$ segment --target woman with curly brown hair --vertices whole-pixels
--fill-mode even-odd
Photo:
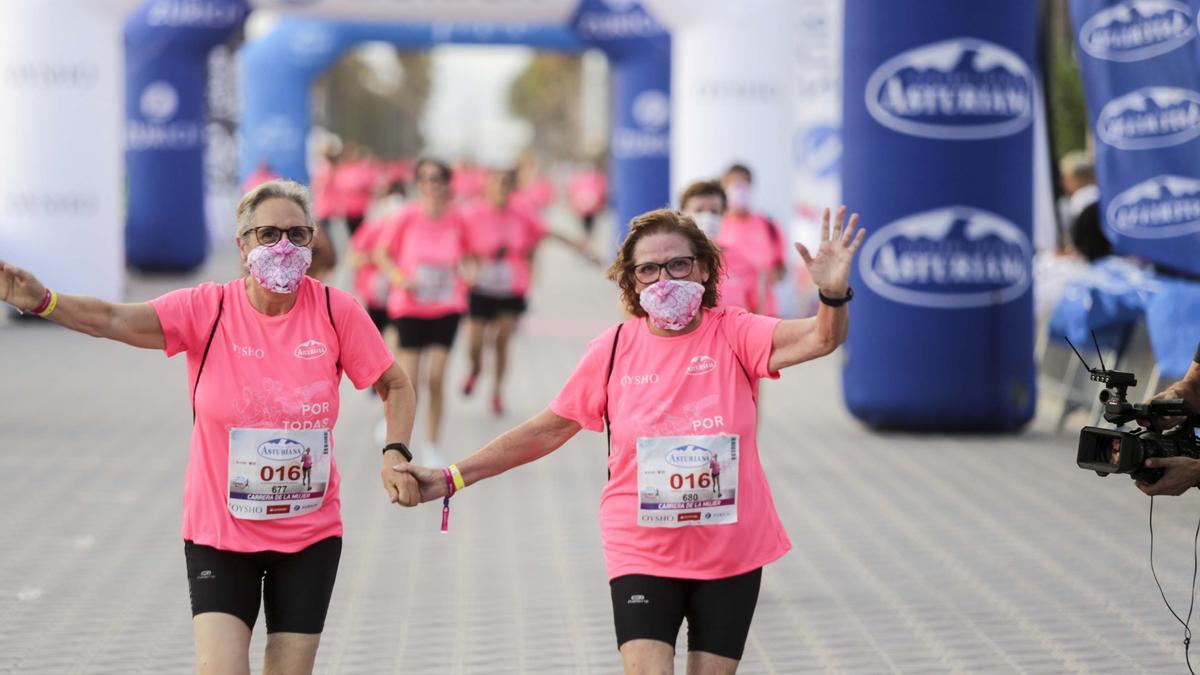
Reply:
[[[448,499],[456,490],[551,453],[584,428],[599,432],[607,425],[610,436],[609,480],[601,495],[600,522],[611,591],[618,645],[626,673],[671,673],[677,634],[684,618],[688,618],[689,672],[734,673],[739,663],[757,600],[763,566],[781,557],[791,547],[772,500],[756,442],[757,404],[753,384],[761,377],[778,377],[780,369],[831,353],[845,338],[848,324],[849,276],[852,258],[864,239],[854,214],[846,225],[844,206],[831,229],[829,211],[825,212],[820,248],[814,257],[802,244],[795,245],[821,292],[823,304],[815,318],[785,320],[752,314],[738,308],[718,307],[717,282],[722,270],[721,252],[688,216],[667,210],[649,212],[635,219],[610,271],[633,318],[593,339],[572,376],[547,409],[496,439],[459,464],[440,469],[404,465],[396,467],[417,477],[423,501],[443,498],[443,513],[448,516]],[[720,465],[721,488],[714,493],[713,459]]]

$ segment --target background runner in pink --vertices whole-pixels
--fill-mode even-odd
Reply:
[[[503,206],[497,206],[489,201],[481,199],[464,208],[462,214],[467,234],[468,247],[471,254],[487,261],[501,259],[507,263],[511,274],[511,285],[504,293],[509,296],[524,296],[528,291],[532,274],[532,256],[547,231],[535,214],[512,205],[511,200]]]
[[[430,217],[418,202],[404,207],[387,225],[388,232],[381,237],[381,245],[386,248],[387,257],[405,278],[406,286],[394,286],[388,302],[388,312],[393,317],[433,318],[463,312],[466,307],[466,285],[458,269],[469,252],[466,226],[458,211],[448,206],[439,218]],[[420,269],[426,266],[454,270],[453,293],[447,300],[440,302],[420,303],[413,287]]]

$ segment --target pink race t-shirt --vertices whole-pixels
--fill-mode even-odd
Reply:
[[[376,167],[369,161],[361,160],[339,164],[334,173],[333,180],[335,189],[340,199],[344,214],[348,217],[362,217],[368,209],[378,174]]]
[[[584,171],[573,176],[568,187],[568,201],[572,211],[578,215],[593,215],[602,210],[607,196],[607,180],[603,173],[596,171]]]
[[[335,166],[326,163],[321,165],[313,172],[312,181],[313,215],[314,219],[321,221],[337,217],[345,212],[334,179]]]
[[[393,286],[388,301],[387,309],[390,317],[435,318],[462,312],[466,309],[467,289],[459,268],[469,254],[466,226],[459,212],[449,206],[438,219],[428,216],[419,203],[404,206],[387,224],[388,233],[383,235],[388,255],[407,281],[408,287]]]
[[[467,229],[468,244],[471,254],[479,258],[480,268],[475,291],[487,295],[505,297],[527,295],[532,275],[531,259],[537,247],[547,231],[536,216],[511,204],[499,209],[487,201],[481,200],[465,208],[462,213]]]
[[[759,457],[756,435],[757,406],[751,380],[779,376],[767,370],[777,319],[753,314],[734,308],[703,310],[702,324],[691,333],[670,338],[652,335],[644,318],[627,321],[621,330],[611,378],[607,377],[616,327],[593,340],[565,386],[549,407],[552,412],[594,431],[602,431],[606,397],[611,416],[612,444],[608,464],[611,476],[601,496],[600,524],[609,579],[630,574],[692,579],[716,579],[742,574],[780,558],[791,546],[776,511]],[[741,437],[737,469],[737,522],[717,525],[691,525],[675,528],[645,527],[638,524],[639,501],[637,439],[641,438],[730,434]],[[722,465],[721,478],[726,490],[730,467]]]
[[[356,294],[365,305],[374,309],[382,309],[386,307],[390,286],[377,267],[371,260],[372,254],[388,230],[386,219],[366,220],[356,231],[350,240],[350,247],[366,261],[355,269],[353,287]]]
[[[547,178],[537,178],[514,192],[510,198],[510,202],[516,206],[526,209],[532,212],[539,212],[546,208],[555,199],[555,190],[553,185]]]
[[[758,309],[759,302],[758,273],[752,264],[737,249],[729,250],[722,249],[725,274],[718,281],[719,296],[718,306],[738,307],[752,312]]]
[[[753,309],[771,315],[778,313],[773,289],[772,275],[777,267],[784,264],[784,243],[773,225],[763,217],[755,214],[739,217],[726,213],[715,241],[730,256],[740,256],[748,265],[734,265],[731,260],[728,271],[730,279],[754,289],[754,296],[761,298],[761,304]]]
[[[166,355],[187,352],[189,393],[193,386],[220,304],[221,314],[195,395],[196,421],[193,428],[183,495],[183,539],[225,550],[242,552],[265,551],[296,552],[324,538],[342,535],[339,492],[340,478],[333,457],[324,499],[319,508],[302,515],[271,520],[248,520],[235,517],[230,511],[229,449],[231,429],[305,430],[334,428],[338,414],[339,364],[358,389],[372,385],[393,362],[393,356],[361,306],[347,293],[331,288],[332,325],[322,283],[305,276],[294,307],[285,314],[273,317],[259,313],[250,303],[243,279],[176,290],[151,301],[160,321],[166,341]]]

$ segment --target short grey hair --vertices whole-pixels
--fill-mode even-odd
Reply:
[[[1065,173],[1077,179],[1092,179],[1095,175],[1095,168],[1094,163],[1090,155],[1086,151],[1080,150],[1075,150],[1065,154],[1061,160],[1060,169]]]
[[[237,234],[239,238],[247,236],[254,227],[254,217],[256,209],[264,202],[271,199],[287,199],[299,206],[304,213],[306,224],[310,227],[314,226],[311,210],[311,205],[309,191],[302,184],[289,180],[272,180],[263,183],[246,193],[241,200],[237,208]]]

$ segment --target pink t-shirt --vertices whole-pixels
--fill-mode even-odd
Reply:
[[[516,206],[535,212],[539,212],[546,208],[554,200],[555,192],[553,184],[547,178],[537,178],[525,186],[518,189],[511,195],[510,200]]]
[[[593,215],[602,210],[607,196],[607,180],[603,173],[596,171],[584,171],[573,176],[568,187],[568,200],[572,211],[578,215]]]
[[[389,296],[387,308],[391,317],[434,318],[462,312],[466,309],[467,288],[460,271],[461,262],[469,255],[466,226],[459,212],[449,206],[438,219],[430,218],[419,203],[404,206],[387,224],[388,233],[383,235],[389,257],[411,285],[406,289],[394,285]]]
[[[480,198],[483,192],[487,177],[484,169],[473,167],[460,167],[453,170],[450,187],[455,199],[465,203]]]
[[[247,193],[256,187],[264,183],[281,178],[280,175],[269,169],[258,168],[246,178],[241,187],[242,194]]]
[[[774,226],[764,218],[756,214],[739,217],[726,213],[715,241],[729,255],[740,256],[749,266],[730,264],[728,270],[730,278],[753,289],[755,296],[761,296],[761,305],[754,309],[769,316],[778,313],[771,280],[773,271],[784,262],[785,245]]]
[[[757,405],[750,381],[779,375],[767,371],[777,319],[748,313],[736,308],[704,309],[701,326],[687,335],[663,338],[650,333],[644,318],[627,321],[622,329],[611,378],[606,381],[615,327],[593,340],[565,386],[550,406],[551,411],[596,432],[602,430],[607,395],[612,421],[612,451],[607,462],[612,475],[601,496],[600,524],[609,578],[632,574],[694,579],[715,579],[745,573],[780,558],[791,546],[776,511],[760,461],[756,437]],[[673,528],[642,527],[637,524],[638,496],[637,438],[655,436],[684,436],[723,433],[739,435],[737,523]]]
[[[486,295],[507,297],[527,295],[532,276],[531,259],[537,246],[547,231],[535,215],[510,204],[500,210],[483,199],[465,208],[462,213],[467,227],[468,244],[471,254],[478,257],[480,262],[479,283],[475,290]]]
[[[738,307],[752,312],[758,309],[759,302],[758,283],[759,276],[753,265],[736,249],[728,250],[723,248],[722,255],[725,271],[725,275],[718,282],[719,295],[718,306]]]
[[[361,306],[347,293],[331,288],[331,304],[336,333],[326,306],[324,285],[305,276],[295,306],[284,315],[272,317],[259,313],[250,303],[243,279],[176,290],[151,301],[160,321],[166,341],[166,355],[187,352],[189,393],[191,391],[223,293],[223,307],[194,400],[197,416],[193,429],[183,495],[183,539],[224,550],[246,552],[269,550],[294,553],[324,538],[342,535],[337,461],[331,460],[329,484],[321,507],[303,515],[272,520],[242,520],[231,515],[227,503],[230,429],[238,428],[277,429],[333,429],[338,415],[338,362],[358,389],[372,385],[393,362],[393,356]]]
[[[369,206],[378,172],[375,166],[370,161],[361,160],[340,164],[334,172],[333,182],[346,216],[351,217],[360,217],[365,214]]]
[[[356,294],[366,306],[375,309],[382,309],[386,307],[389,287],[375,264],[371,260],[371,256],[388,229],[386,219],[366,220],[356,231],[350,240],[350,247],[366,260],[355,270],[353,287]]]
[[[313,218],[319,221],[334,218],[344,213],[344,209],[334,182],[334,175],[335,167],[326,163],[321,165],[312,174]]]

